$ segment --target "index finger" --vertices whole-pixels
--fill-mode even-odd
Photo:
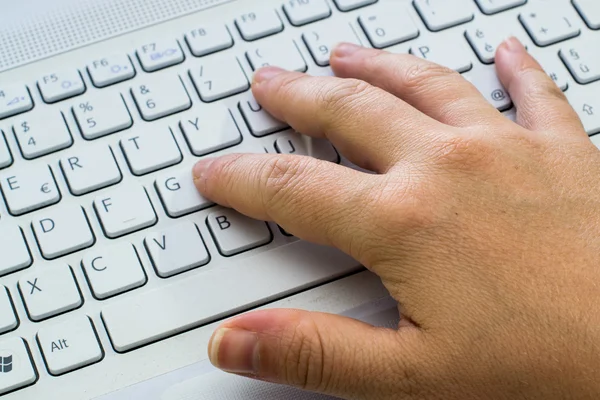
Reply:
[[[193,170],[196,187],[204,197],[256,219],[274,221],[287,231],[300,238],[321,244],[334,246],[361,261],[361,238],[372,236],[373,224],[369,219],[368,196],[376,198],[377,184],[384,176],[367,174],[329,162],[303,156],[264,154],[231,154],[212,159],[205,159],[198,162]]]

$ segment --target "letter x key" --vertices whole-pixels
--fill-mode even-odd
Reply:
[[[41,292],[42,290],[37,284],[38,278],[35,278],[32,284],[31,280],[26,282],[31,286],[31,290],[30,293],[31,295],[34,294],[34,291],[37,290]]]

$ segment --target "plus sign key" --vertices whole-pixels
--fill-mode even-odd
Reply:
[[[546,46],[580,35],[580,21],[567,10],[557,6],[547,7],[545,9],[523,13],[519,17],[520,21],[538,46]]]
[[[58,324],[40,329],[37,336],[38,342],[43,354],[49,373],[53,375],[58,375],[66,373],[78,368],[84,367],[99,361],[103,358],[103,351],[98,341],[96,332],[92,322],[87,316],[81,315],[62,322]]]

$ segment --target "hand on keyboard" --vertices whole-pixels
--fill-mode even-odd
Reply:
[[[600,292],[597,285],[600,280],[600,213],[600,152],[589,140],[577,116],[561,91],[515,38],[502,43],[495,56],[497,73],[517,108],[517,124],[504,117],[461,75],[417,57],[343,45],[334,49],[330,62],[337,77],[315,77],[270,67],[257,72],[252,88],[257,101],[271,114],[306,135],[329,139],[346,158],[375,175],[299,155],[230,155],[201,161],[194,169],[196,186],[204,197],[257,219],[272,220],[297,237],[342,249],[378,275],[399,303],[403,318],[397,330],[378,329],[340,316],[289,310],[269,310],[246,314],[225,322],[213,335],[209,350],[212,362],[223,370],[350,399],[579,399],[600,398]]]

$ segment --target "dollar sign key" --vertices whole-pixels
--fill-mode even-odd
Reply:
[[[30,129],[30,128],[27,123],[28,122],[23,122],[21,125],[24,133],[28,132]]]

